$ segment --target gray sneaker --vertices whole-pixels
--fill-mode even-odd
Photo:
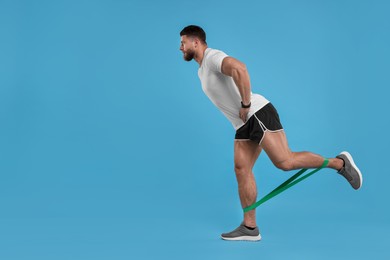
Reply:
[[[240,226],[231,232],[222,234],[221,237],[221,238],[225,240],[240,241],[238,240],[245,241],[257,241],[261,240],[261,235],[260,235],[258,227],[257,227],[253,230],[248,229],[243,223]]]
[[[341,159],[344,161],[344,167],[339,170],[338,173],[348,180],[348,181],[355,190],[357,190],[361,187],[363,182],[363,178],[361,173],[357,166],[355,164],[353,160],[351,155],[347,152],[344,151],[335,157]]]

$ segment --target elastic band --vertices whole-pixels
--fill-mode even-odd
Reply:
[[[319,168],[315,169],[298,179],[297,178],[309,169],[302,169],[297,173],[284,182],[261,199],[255,203],[243,209],[244,213],[252,210],[256,208],[265,202],[279,194],[295,185],[314,174],[315,173],[324,168],[328,165],[329,161],[328,159],[324,158],[324,162],[323,163]]]

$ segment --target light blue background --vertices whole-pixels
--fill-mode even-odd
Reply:
[[[390,1],[204,1],[85,1],[8,1],[0,0],[0,259],[95,259],[242,259],[246,257],[261,259],[388,259],[390,222],[388,183],[390,179],[387,165],[389,141]],[[330,170],[323,170],[301,184],[261,206],[258,210],[258,222],[263,238],[260,243],[226,242],[220,240],[219,235],[236,227],[242,219],[233,167],[233,128],[202,92],[197,75],[197,63],[185,63],[179,50],[179,31],[188,24],[198,24],[207,31],[209,47],[221,49],[246,63],[250,71],[253,92],[263,94],[278,108],[292,150],[309,150],[330,157],[346,149],[353,155],[365,178],[363,188],[356,192],[339,176]],[[275,168],[264,153],[255,168],[260,197],[291,175]]]

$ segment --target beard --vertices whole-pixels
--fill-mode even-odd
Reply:
[[[188,50],[187,52],[183,54],[183,57],[185,61],[190,61],[194,58],[195,54],[196,53],[192,50]]]

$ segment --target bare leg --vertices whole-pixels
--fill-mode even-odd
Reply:
[[[284,131],[277,132],[266,132],[263,140],[261,145],[275,166],[283,170],[287,171],[295,169],[308,168],[317,168],[321,166],[324,161],[324,157],[310,152],[292,152],[289,147],[286,136]],[[338,170],[343,167],[343,160],[336,158],[328,158],[329,160],[328,168],[332,168]]]
[[[262,148],[256,143],[252,141],[234,141],[234,161],[236,177],[237,178],[239,194],[242,207],[244,208],[249,206],[256,202],[257,196],[257,191],[255,179],[252,170],[255,163],[257,159],[261,152]],[[256,227],[256,212],[257,211],[253,210],[244,214],[244,225],[251,227]]]

